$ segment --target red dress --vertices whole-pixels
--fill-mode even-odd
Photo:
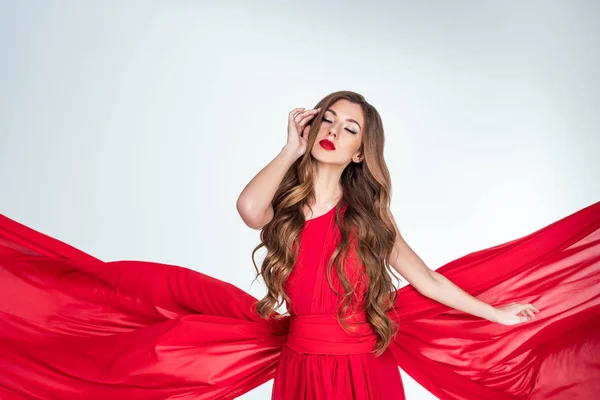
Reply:
[[[73,247],[0,215],[0,399],[232,399],[274,378],[273,395],[274,399],[404,399],[398,365],[439,399],[595,399],[600,390],[600,203],[593,204],[520,239],[468,254],[436,270],[474,296],[495,306],[515,301],[532,303],[540,310],[533,321],[507,327],[450,308],[418,293],[411,285],[399,289],[397,301],[389,314],[401,327],[385,354],[377,359],[369,353],[375,339],[361,312],[354,315],[358,329],[355,335],[343,334],[333,315],[337,302],[326,279],[324,267],[337,240],[332,211],[306,223],[302,232],[298,261],[286,284],[291,316],[264,321],[254,310],[256,298],[230,284],[184,267],[141,261],[104,262]],[[362,292],[360,262],[350,259],[345,270]],[[339,285],[334,268],[331,275],[335,285]]]
[[[335,207],[325,214],[306,221],[301,232],[298,259],[284,285],[285,290],[291,300],[291,304],[286,304],[291,316],[288,338],[283,347],[273,386],[273,400],[298,399],[404,399],[403,387],[397,362],[389,349],[378,358],[370,353],[377,339],[363,312],[347,313],[356,330],[354,335],[349,334],[342,329],[335,317],[339,298],[330,288],[326,274],[326,266],[338,243],[339,231],[335,223]],[[357,298],[361,299],[367,288],[356,253],[352,252],[347,257],[345,270],[357,293]],[[332,264],[331,277],[337,292],[344,292],[335,268]],[[364,302],[352,303],[359,310],[364,308]]]

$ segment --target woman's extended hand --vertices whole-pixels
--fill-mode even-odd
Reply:
[[[495,322],[505,325],[514,325],[528,321],[535,317],[535,313],[540,311],[530,303],[516,303],[514,302],[503,306],[495,307],[497,312],[496,315]]]
[[[287,144],[283,147],[289,149],[295,153],[298,157],[302,156],[307,150],[307,139],[310,126],[308,123],[320,110],[320,108],[303,111],[305,108],[296,108],[289,112],[288,125],[288,135]]]

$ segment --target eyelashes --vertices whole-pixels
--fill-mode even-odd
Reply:
[[[347,128],[345,129],[353,134],[357,134],[358,133],[354,131]],[[327,122],[330,123],[333,121],[326,120],[328,119],[323,118],[323,122]]]

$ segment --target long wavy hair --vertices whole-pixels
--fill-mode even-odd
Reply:
[[[342,268],[347,255],[352,232],[356,234],[357,253],[365,269],[363,273],[368,285],[363,298],[367,320],[379,338],[372,352],[377,356],[383,353],[398,331],[398,325],[385,314],[393,307],[397,292],[388,271],[400,282],[388,262],[396,237],[396,224],[390,211],[391,185],[390,175],[383,156],[384,144],[384,130],[380,116],[376,109],[359,94],[351,91],[338,91],[328,95],[318,102],[314,108],[322,107],[312,121],[308,136],[308,150],[288,169],[272,200],[274,215],[272,220],[262,228],[260,235],[261,243],[252,251],[252,261],[257,272],[255,280],[261,275],[267,287],[267,295],[255,304],[257,312],[264,318],[281,318],[285,315],[275,312],[286,301],[291,304],[291,300],[284,291],[284,283],[291,273],[298,255],[300,233],[305,222],[303,207],[315,199],[312,165],[315,161],[310,153],[317,136],[325,111],[338,100],[344,99],[361,106],[365,121],[360,149],[365,158],[358,163],[350,162],[341,174],[342,197],[335,208],[335,221],[340,232],[340,242],[327,264],[327,277],[330,287],[335,291],[330,275],[333,263],[344,290],[341,296],[336,318],[345,331],[349,328],[343,317],[355,296],[352,285]],[[267,253],[259,271],[254,258],[256,252],[263,247],[267,247]],[[345,203],[347,209],[341,222],[341,209]]]

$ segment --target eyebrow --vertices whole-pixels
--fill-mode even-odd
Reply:
[[[349,118],[346,120],[354,123],[356,123],[359,127],[361,130],[362,128],[361,126],[356,120]],[[330,111],[332,113],[336,116],[337,116],[337,113],[333,110],[330,108],[329,108],[325,111]]]

